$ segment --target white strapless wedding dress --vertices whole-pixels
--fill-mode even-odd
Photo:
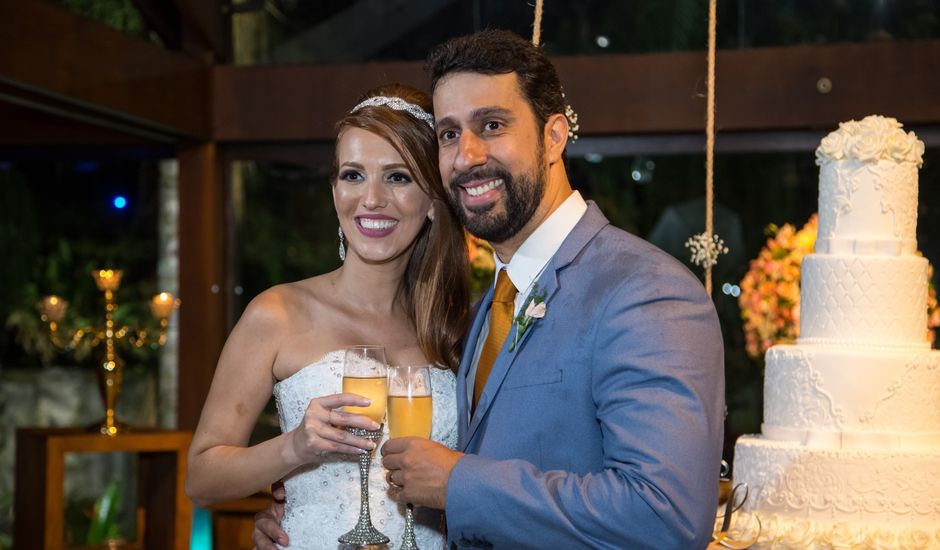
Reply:
[[[349,548],[336,540],[356,525],[359,510],[360,492],[358,461],[354,455],[330,454],[321,461],[298,470],[285,480],[287,498],[282,526],[289,536],[291,550],[334,550]],[[274,385],[273,391],[279,414],[281,430],[286,433],[298,426],[311,399],[317,397],[341,392],[344,352],[340,350],[333,352]],[[391,539],[390,548],[398,548],[404,527],[404,504],[399,505],[386,496],[388,487],[378,450],[388,437],[387,424],[373,459],[369,477],[371,515],[374,526]],[[433,422],[431,438],[453,449],[457,442],[455,384],[454,374],[448,370],[432,367]],[[416,508],[416,539],[421,550],[438,550],[445,546],[443,516],[435,510]]]

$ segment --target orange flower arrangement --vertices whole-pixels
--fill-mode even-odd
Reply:
[[[744,327],[746,352],[752,357],[761,357],[772,345],[794,343],[799,336],[800,294],[800,268],[803,257],[813,252],[818,228],[818,220],[815,214],[798,232],[790,223],[778,228],[774,225],[768,226],[767,232],[770,237],[758,257],[751,261],[749,270],[740,283],[741,291],[739,301]],[[928,265],[928,335],[932,345],[935,339],[935,329],[940,326],[940,310],[933,281],[933,267]]]
[[[495,261],[493,256],[494,252],[488,242],[465,232],[471,271],[471,288],[474,296],[479,296],[492,284],[495,270]]]
[[[790,223],[778,228],[772,224],[766,229],[770,237],[758,257],[751,261],[749,270],[740,283],[741,293],[739,300],[744,327],[746,352],[752,357],[760,357],[771,345],[795,342],[799,334],[800,267],[803,256],[813,253],[818,224],[815,214],[799,232]]]

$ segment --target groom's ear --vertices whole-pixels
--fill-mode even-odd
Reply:
[[[549,165],[553,164],[562,160],[564,151],[567,143],[569,127],[568,121],[564,114],[557,113],[550,116],[545,124],[544,137],[546,160]]]

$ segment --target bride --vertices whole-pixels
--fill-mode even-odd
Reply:
[[[338,122],[332,195],[339,221],[341,267],[329,273],[270,288],[252,300],[226,342],[189,452],[186,493],[198,505],[245,497],[284,478],[287,494],[283,524],[292,549],[335,549],[341,546],[336,539],[355,525],[359,506],[359,475],[356,454],[377,446],[342,430],[347,426],[374,429],[379,427],[366,417],[342,412],[342,407],[368,404],[363,397],[341,392],[344,347],[360,344],[384,345],[390,365],[434,364],[443,367],[432,369],[433,409],[432,439],[452,447],[457,443],[454,371],[459,361],[460,340],[466,328],[469,297],[467,261],[462,227],[448,208],[437,165],[437,148],[428,96],[414,88],[395,84],[376,88]],[[372,516],[376,527],[397,542],[403,529],[404,506],[389,499],[380,461],[374,459],[370,473]],[[248,447],[252,426],[273,392],[276,399],[283,434]],[[435,511],[422,509],[417,518],[416,536],[422,549],[444,546],[443,523]]]

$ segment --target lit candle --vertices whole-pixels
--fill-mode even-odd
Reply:
[[[43,298],[37,306],[44,321],[57,323],[64,317],[68,307],[67,301],[55,295],[51,295]]]
[[[159,319],[165,319],[171,316],[173,312],[180,304],[180,300],[174,298],[172,294],[168,292],[161,292],[153,297],[150,304],[151,312]]]
[[[119,288],[121,280],[123,274],[122,270],[102,269],[91,271],[99,290],[104,291],[115,291]]]

